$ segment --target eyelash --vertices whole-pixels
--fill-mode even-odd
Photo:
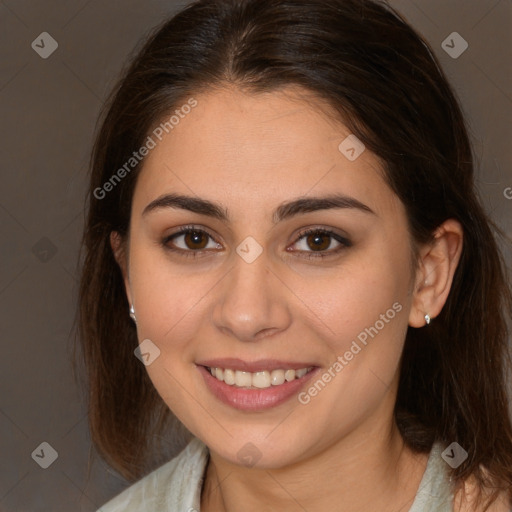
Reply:
[[[331,230],[323,228],[310,228],[299,234],[293,245],[311,234],[317,234],[329,236],[341,244],[341,246],[334,250],[324,251],[301,251],[307,253],[300,256],[309,259],[324,258],[332,256],[347,248],[352,246],[352,242]],[[168,243],[172,240],[180,236],[193,232],[204,234],[211,238],[214,242],[218,243],[210,233],[204,229],[190,225],[182,228],[181,230],[166,237],[162,241],[162,246],[167,250],[181,255],[185,257],[190,257],[197,258],[199,254],[209,250],[205,249],[199,250],[183,249],[170,247]]]

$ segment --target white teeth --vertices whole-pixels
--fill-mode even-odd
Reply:
[[[224,382],[229,385],[231,385],[235,384],[235,373],[234,371],[230,369],[226,369],[225,371],[224,369]]]
[[[299,378],[303,377],[307,372],[308,371],[307,368],[301,368],[303,369],[296,370],[295,373],[296,377]]]
[[[286,370],[284,376],[285,376],[285,380],[289,382],[295,379],[295,370],[291,369],[287,369],[289,370]]]
[[[276,370],[273,370],[270,375],[271,383],[273,385],[279,385],[284,383],[285,379],[285,374],[284,370],[278,370],[280,369]]]
[[[262,388],[267,388],[271,386],[270,373],[267,371],[263,371],[261,372],[257,372],[252,375],[252,385],[253,387]]]
[[[290,382],[307,374],[314,367],[309,367],[296,370],[292,369],[282,370],[284,369],[277,369],[270,371],[262,371],[253,373],[249,372],[229,369],[215,368],[209,368],[210,373],[218,380],[223,381],[227,384],[233,386],[247,388],[257,388],[262,389],[283,384],[285,381]]]
[[[250,387],[252,384],[252,374],[249,372],[240,371],[236,371],[235,374],[235,385],[239,387]]]

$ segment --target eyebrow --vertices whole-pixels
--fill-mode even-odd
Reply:
[[[321,197],[300,197],[282,204],[273,212],[273,222],[277,223],[301,214],[322,210],[337,209],[353,209],[375,215],[377,214],[367,205],[352,197],[341,194],[332,194]],[[189,196],[177,194],[166,194],[154,200],[147,205],[142,212],[142,216],[145,216],[151,212],[161,209],[183,209],[195,213],[211,217],[223,221],[229,221],[229,215],[227,210],[220,205],[205,199]]]

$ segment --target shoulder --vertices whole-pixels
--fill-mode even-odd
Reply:
[[[499,495],[497,499],[485,510],[482,504],[488,496],[489,490],[482,492],[482,499],[479,504],[479,487],[477,479],[472,476],[462,483],[456,485],[452,485],[451,473],[442,455],[445,448],[441,442],[435,442],[431,450],[426,469],[413,504],[409,511],[410,512],[512,512],[512,508],[506,492]],[[489,473],[483,468],[484,478],[489,479]]]
[[[456,492],[454,495],[454,512],[512,512],[512,505],[510,502],[506,491],[502,492],[494,502],[484,511],[483,505],[478,505],[477,500],[479,489],[476,479],[470,476]]]
[[[126,489],[121,493],[99,508],[97,512],[158,512],[162,510],[187,510],[187,506],[192,509],[200,497],[200,488],[208,456],[208,449],[199,439],[194,438],[177,456],[141,479]]]

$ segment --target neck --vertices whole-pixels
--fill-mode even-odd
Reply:
[[[415,454],[405,446],[392,417],[385,422],[376,423],[373,418],[346,437],[332,444],[329,449],[289,466],[276,469],[244,468],[223,459],[211,450],[201,502],[201,512],[231,512],[244,509],[253,510],[279,510],[283,512],[303,510],[310,512],[333,510],[333,503],[339,512],[360,512],[370,510],[389,511],[408,510],[413,501],[427,464],[428,454]]]

